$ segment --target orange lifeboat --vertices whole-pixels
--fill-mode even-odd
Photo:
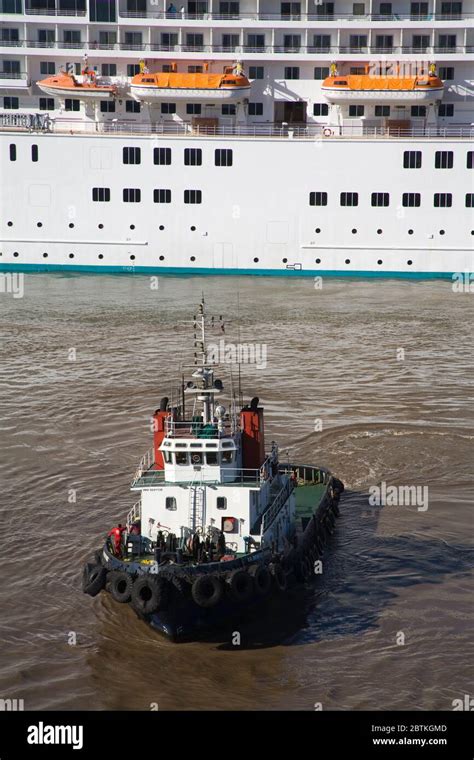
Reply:
[[[74,75],[62,72],[37,82],[38,87],[44,92],[50,95],[58,97],[67,98],[72,97],[85,100],[90,100],[97,99],[104,100],[116,96],[117,89],[115,85],[102,83],[96,76],[95,71],[91,69],[85,69],[82,76],[82,81],[78,80]]]
[[[250,92],[250,83],[240,66],[225,67],[223,74],[207,73],[183,73],[179,72],[159,73],[148,73],[144,71],[134,76],[131,82],[131,94],[138,100],[149,102],[166,99],[193,101],[240,100],[249,96]]]
[[[338,104],[351,103],[415,103],[419,102],[428,103],[434,103],[442,97],[444,89],[443,81],[433,73],[421,76],[417,75],[406,77],[366,73],[355,75],[333,75],[326,78],[322,85],[322,92],[329,102]]]

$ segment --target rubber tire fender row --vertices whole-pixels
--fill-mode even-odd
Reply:
[[[215,606],[221,601],[223,594],[223,585],[221,579],[214,575],[210,574],[208,575],[201,575],[196,578],[192,584],[191,593],[194,602],[199,606],[205,608],[210,608]]]
[[[283,568],[280,563],[272,563],[269,567],[270,572],[274,585],[278,592],[282,592],[286,591],[287,587],[287,577]]]
[[[133,587],[133,579],[131,575],[124,571],[112,571],[108,573],[106,585],[106,590],[109,591],[114,600],[119,603],[128,603],[131,599]]]
[[[132,604],[137,611],[143,614],[152,614],[160,609],[165,609],[168,602],[168,587],[165,579],[156,578],[149,575],[144,575],[137,579],[134,584],[131,596]]]
[[[93,563],[87,563],[83,568],[82,587],[83,591],[92,597],[96,596],[104,587],[106,582],[107,572],[105,568],[100,565]]]
[[[234,569],[226,579],[226,583],[227,589],[232,599],[237,602],[244,602],[249,600],[253,593],[254,589],[254,584],[252,576],[243,569]]]
[[[265,565],[254,564],[249,567],[248,572],[251,577],[252,577],[254,586],[255,593],[260,596],[265,596],[270,592],[272,583],[270,572]]]

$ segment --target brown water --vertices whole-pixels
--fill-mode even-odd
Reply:
[[[452,700],[472,692],[472,505],[473,418],[472,295],[452,293],[450,282],[325,281],[322,290],[315,290],[311,279],[161,278],[159,291],[151,290],[148,277],[28,275],[23,300],[0,294],[2,347],[1,404],[2,545],[0,697],[24,698],[26,709],[65,708],[147,709],[154,702],[162,709],[312,709],[319,701],[325,709],[451,709]],[[242,648],[211,642],[172,645],[139,621],[129,607],[113,603],[105,593],[93,599],[81,594],[81,564],[103,540],[104,534],[136,501],[127,488],[140,456],[150,446],[149,417],[176,378],[189,333],[182,323],[192,315],[204,289],[210,311],[228,314],[227,340],[237,339],[237,291],[240,299],[241,340],[268,344],[267,369],[244,368],[242,382],[248,398],[257,393],[266,409],[267,439],[276,438],[295,461],[328,465],[347,485],[337,529],[326,554],[323,577],[284,621],[272,618],[244,633]],[[429,486],[429,509],[368,505],[367,488],[383,480],[388,484]],[[76,633],[77,645],[68,644],[68,632]],[[405,348],[405,360],[396,360],[398,348]],[[76,349],[76,361],[67,359],[70,348]],[[316,419],[322,419],[323,431],[315,431]],[[406,644],[396,644],[401,631]]]

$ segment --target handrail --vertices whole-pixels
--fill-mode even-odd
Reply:
[[[261,13],[250,11],[244,11],[237,13],[216,13],[206,12],[198,13],[158,11],[128,11],[119,9],[119,16],[123,18],[169,20],[175,23],[181,20],[204,21],[214,20],[223,21],[239,21],[243,20],[256,21],[260,20],[267,21],[315,21],[320,22],[355,21],[379,21],[383,22],[392,21],[437,21],[466,20],[474,17],[474,13],[467,12],[455,13],[399,13],[383,14],[371,13],[357,14],[336,12],[332,14],[326,13]]]
[[[294,481],[288,478],[278,493],[271,503],[269,507],[265,510],[261,516],[262,520],[262,535],[267,531],[278,515],[280,511],[286,504],[295,486]]]

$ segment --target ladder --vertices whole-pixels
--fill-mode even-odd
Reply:
[[[204,527],[205,497],[205,487],[201,485],[197,485],[193,483],[190,487],[189,500],[189,526],[195,533],[196,528],[201,526]]]

